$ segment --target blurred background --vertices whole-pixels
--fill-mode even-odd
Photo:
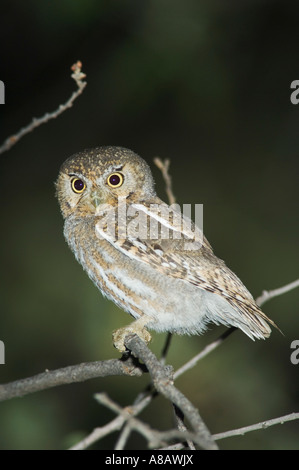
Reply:
[[[174,190],[179,203],[202,203],[204,207],[204,231],[216,253],[235,271],[256,298],[265,289],[275,289],[298,278],[298,245],[299,107],[291,104],[291,81],[299,79],[299,2],[284,0],[184,0],[51,0],[5,1],[1,2],[0,31],[0,79],[5,83],[6,103],[0,107],[1,142],[37,117],[54,110],[68,99],[77,86],[70,77],[70,66],[79,59],[87,76],[88,86],[71,109],[25,137],[8,152],[0,155],[2,193],[0,338],[6,345],[6,364],[0,366],[0,383],[6,382],[77,363],[119,357],[111,342],[112,330],[131,322],[129,316],[101,296],[76,261],[63,239],[63,223],[55,196],[54,182],[63,161],[74,153],[89,147],[104,145],[121,145],[136,151],[151,165],[157,184],[157,193],[165,200],[164,182],[153,162],[153,157],[170,158]],[[279,325],[285,336],[275,331],[269,340],[253,342],[237,331],[217,350],[177,381],[177,385],[198,408],[211,431],[216,433],[283,415],[299,410],[299,367],[290,363],[290,343],[299,337],[299,293],[299,289],[265,303],[264,311]],[[96,403],[93,393],[105,391],[121,405],[129,405],[148,382],[148,377],[138,378],[114,377],[61,387],[22,398],[0,403],[0,449],[65,449],[96,427],[107,423],[114,415]],[[294,422],[219,442],[222,449],[299,449],[299,422]],[[221,327],[213,327],[202,337],[174,337],[167,361],[177,368],[223,332]],[[172,408],[160,397],[140,417],[154,427],[167,430],[172,424]],[[128,444],[129,449],[145,448],[145,441],[134,433]],[[155,334],[151,349],[159,355],[166,336]],[[93,448],[112,449],[117,436],[113,434]]]

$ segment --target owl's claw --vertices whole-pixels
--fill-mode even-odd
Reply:
[[[126,347],[124,342],[126,337],[131,334],[135,334],[142,339],[148,344],[151,340],[151,335],[145,327],[145,324],[149,322],[143,317],[142,317],[131,324],[117,330],[113,332],[113,342],[114,346],[118,351],[122,352],[126,352]]]

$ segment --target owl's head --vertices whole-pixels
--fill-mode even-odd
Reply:
[[[116,147],[108,146],[89,149],[74,155],[65,161],[61,167],[56,185],[57,195],[64,218],[72,214],[83,215],[95,213],[99,204],[115,204],[119,198],[130,198],[131,202],[147,200],[155,196],[154,181],[149,167],[144,160],[132,151],[121,147]]]

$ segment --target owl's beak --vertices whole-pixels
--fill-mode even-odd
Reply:
[[[91,193],[91,202],[95,209],[102,203],[102,194],[98,191],[96,190]]]

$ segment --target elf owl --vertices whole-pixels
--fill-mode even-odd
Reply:
[[[193,335],[203,333],[209,323],[219,324],[239,328],[252,339],[269,337],[271,331],[269,324],[276,325],[260,309],[242,282],[214,253],[209,243],[200,230],[185,216],[181,218],[177,209],[173,210],[156,196],[153,178],[149,167],[144,160],[131,150],[110,146],[86,150],[70,157],[62,165],[56,185],[58,198],[64,221],[64,234],[67,242],[88,275],[102,293],[135,318],[135,322],[114,332],[114,345],[121,351],[125,350],[124,339],[127,334],[136,333],[146,341],[150,340],[149,330]],[[203,236],[196,242],[192,237],[196,231]]]

